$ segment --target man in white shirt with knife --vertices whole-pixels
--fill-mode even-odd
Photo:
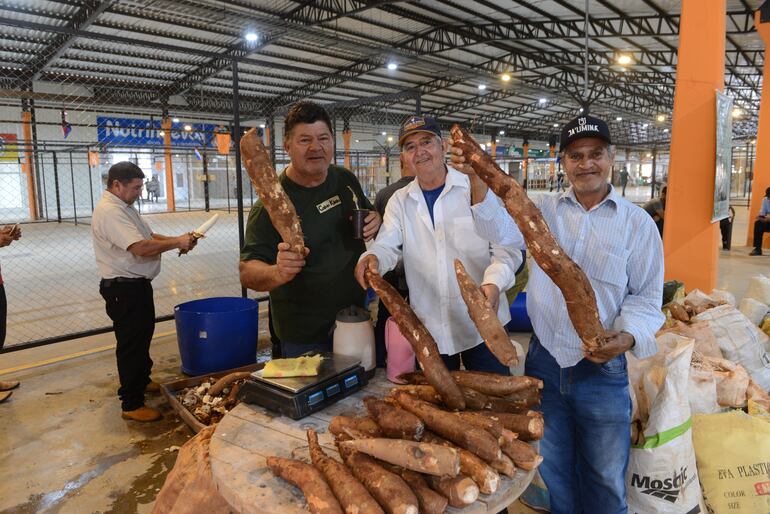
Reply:
[[[132,205],[141,196],[144,174],[138,166],[130,162],[119,162],[109,169],[106,190],[93,212],[91,229],[96,261],[101,275],[100,292],[106,303],[106,312],[112,321],[117,342],[116,353],[120,386],[118,392],[122,405],[122,418],[145,422],[158,420],[161,416],[159,411],[144,405],[144,390],[158,390],[157,384],[151,381],[150,374],[153,363],[149,354],[149,347],[154,332],[155,312],[151,282],[160,272],[161,254],[170,250],[188,251],[195,246],[197,238],[190,233],[169,237],[154,233]]]

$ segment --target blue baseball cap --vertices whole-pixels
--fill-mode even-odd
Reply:
[[[434,118],[427,116],[411,116],[401,126],[399,130],[398,143],[402,147],[404,139],[412,134],[419,132],[424,132],[432,134],[441,138],[441,131],[438,123]]]

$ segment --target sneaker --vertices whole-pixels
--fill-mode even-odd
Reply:
[[[762,250],[755,247],[749,255],[752,256],[762,256]]]
[[[122,411],[122,418],[142,422],[150,422],[159,420],[162,416],[158,410],[149,407],[143,406],[137,409],[129,411]]]
[[[146,385],[145,391],[149,393],[158,393],[161,391],[160,386],[160,384],[154,381],[152,381]]]
[[[0,403],[4,402],[5,401],[12,395],[12,391],[3,391],[1,392],[0,393]]]
[[[8,391],[17,387],[20,385],[20,381],[0,381],[0,391]]]

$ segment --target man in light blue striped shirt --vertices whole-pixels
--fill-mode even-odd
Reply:
[[[591,353],[585,348],[570,322],[563,294],[539,266],[533,262],[527,297],[527,309],[535,330],[526,359],[526,374],[544,380],[542,406],[546,427],[540,450],[545,459],[539,470],[548,488],[552,513],[627,513],[625,481],[630,445],[631,406],[625,352],[630,350],[640,359],[657,353],[655,334],[665,320],[661,311],[663,276],[662,243],[655,224],[645,211],[620,197],[608,182],[614,151],[606,122],[590,116],[581,116],[566,124],[561,133],[560,155],[571,187],[561,195],[542,195],[533,199],[561,247],[585,272],[595,292],[600,318],[610,337],[602,348]],[[475,227],[481,236],[504,245],[514,240],[520,232],[498,198],[488,193],[472,198]],[[453,148],[453,160],[457,168],[463,162],[460,150]]]

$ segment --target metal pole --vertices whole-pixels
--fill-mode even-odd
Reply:
[[[186,155],[187,186],[187,194],[188,212],[191,211],[191,199],[193,187],[192,176],[191,164],[190,159],[190,155],[188,152]]]
[[[54,175],[54,182],[56,199],[57,215],[57,222],[61,223],[62,219],[61,212],[61,203],[59,187],[58,166],[57,156],[55,151],[52,152],[53,157]]]
[[[49,221],[48,211],[47,192],[46,184],[45,179],[45,172],[43,168],[45,163],[44,162],[44,155],[40,160],[40,167],[42,182],[41,181],[42,187],[42,194],[39,196],[42,196],[44,201],[42,207],[43,205],[44,211],[40,209],[39,213],[44,213],[45,221]]]
[[[275,126],[275,122],[274,117],[271,113],[267,120],[267,125],[269,129],[270,137],[269,146],[270,144],[270,153],[271,161],[275,169],[276,166],[276,147]]]
[[[655,198],[656,175],[656,167],[657,149],[653,147],[652,156],[652,162],[651,185],[651,198]]]
[[[77,227],[78,222],[77,217],[76,199],[75,195],[74,174],[72,152],[70,150],[69,155],[70,173],[71,177],[72,193],[73,208],[74,222]]]
[[[332,112],[332,124],[333,132],[332,137],[333,135],[333,164],[337,165],[337,123],[336,110]]]
[[[210,212],[209,184],[209,178],[207,158],[207,152],[204,144],[204,148],[202,156],[203,167],[204,177],[204,204],[205,212]]]
[[[417,96],[416,94],[415,105],[416,115],[421,115],[421,93],[418,92]]]
[[[589,21],[589,0],[585,0],[585,19],[584,24],[585,44],[584,67],[584,87],[583,102],[587,104],[588,100],[588,83],[589,79],[588,72],[589,48],[589,37],[588,33]]]
[[[239,91],[238,66],[237,60],[233,59],[232,64],[233,92],[233,119],[235,144],[236,176],[237,206],[239,249],[243,248],[245,242],[244,235],[243,200],[242,187],[242,177],[243,177],[239,142],[241,137],[240,118]],[[246,287],[241,286],[241,293],[242,297],[247,297]]]
[[[388,146],[386,149],[386,186],[390,184],[390,149]]]
[[[231,211],[230,193],[229,180],[229,153],[225,156],[226,180],[226,191],[227,205],[228,213],[232,212]]]
[[[88,174],[88,178],[90,194],[91,211],[93,214],[94,207],[93,184],[92,173],[92,169],[90,159],[90,146],[87,150],[87,158]]]
[[[38,145],[36,121],[36,113],[34,99],[30,99],[29,103],[31,115],[32,138],[36,175],[36,184],[40,184],[41,176],[40,165],[40,161],[38,153]],[[42,213],[43,209],[43,200],[39,193],[37,196],[38,209],[38,213]]]

